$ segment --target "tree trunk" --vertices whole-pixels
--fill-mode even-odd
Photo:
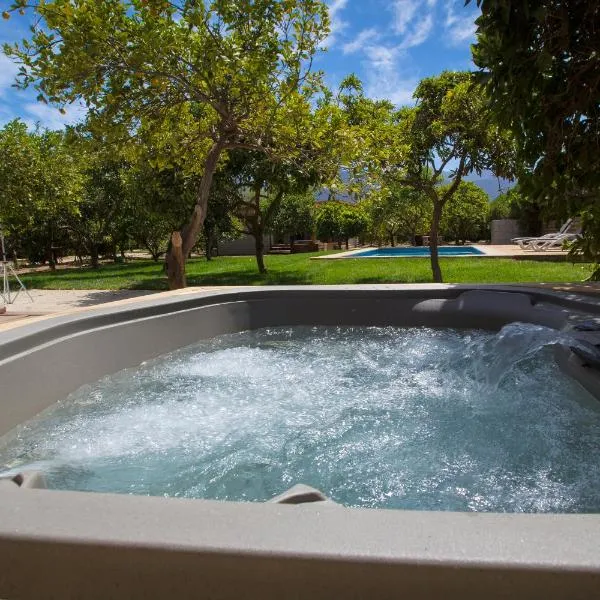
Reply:
[[[181,232],[173,232],[171,240],[171,246],[166,254],[166,267],[169,289],[175,289],[185,287],[185,259],[190,253],[196,243],[206,217],[208,200],[214,173],[216,169],[220,155],[225,145],[224,141],[220,140],[213,144],[208,154],[201,182],[198,191],[196,204],[189,222],[182,228]],[[179,246],[175,246],[175,241],[179,241]]]
[[[170,247],[167,253],[167,260],[166,264],[167,270],[167,275],[170,289],[178,289],[186,287],[185,270],[185,263],[182,238],[180,232],[176,231],[172,233]]]
[[[267,270],[264,263],[264,243],[263,228],[259,225],[255,230],[255,252],[257,264],[258,269],[260,274],[266,274]]]
[[[98,245],[94,243],[93,243],[90,250],[91,266],[95,269],[99,267],[99,254]]]
[[[53,252],[54,252],[51,246],[50,246],[47,252],[48,256],[48,264],[52,273],[56,271],[56,264],[54,258]]]
[[[442,214],[443,204],[438,201],[434,201],[433,215],[430,234],[430,243],[431,265],[434,283],[442,283],[443,281],[441,269],[439,264],[438,245],[438,240],[439,226]]]
[[[206,251],[205,253],[207,262],[212,260],[212,252],[213,236],[212,231],[208,230],[205,230],[206,244]]]

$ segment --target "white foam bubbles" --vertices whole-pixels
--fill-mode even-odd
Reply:
[[[59,488],[239,500],[265,500],[301,481],[315,486],[340,503],[353,506],[478,511],[567,512],[600,511],[600,412],[579,402],[587,393],[559,371],[547,346],[564,341],[556,331],[515,323],[498,334],[473,331],[383,328],[278,328],[221,336],[121,372],[84,387],[0,442],[0,463],[14,470],[41,465],[51,486]]]

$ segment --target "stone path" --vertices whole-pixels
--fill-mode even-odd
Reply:
[[[6,315],[33,314],[39,315],[60,312],[74,308],[88,307],[114,301],[140,297],[155,293],[151,291],[139,290],[29,290],[33,303],[24,292],[20,293],[14,303],[6,306]]]

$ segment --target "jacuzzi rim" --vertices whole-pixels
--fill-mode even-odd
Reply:
[[[465,292],[474,291],[499,292],[527,295],[531,298],[533,305],[543,301],[565,309],[579,309],[591,314],[600,315],[600,300],[596,301],[593,297],[573,297],[568,293],[540,288],[515,285],[423,284],[358,284],[350,285],[272,286],[244,286],[218,289],[186,288],[187,294],[158,293],[123,303],[117,302],[51,316],[44,316],[31,322],[17,323],[4,330],[0,328],[0,361],[39,344],[55,340],[59,337],[109,325],[115,325],[132,320],[172,313],[217,303],[243,300],[247,298],[261,299],[284,292],[289,297],[307,297],[314,296],[329,297],[336,296],[343,292],[346,298],[364,298],[376,292],[383,297],[407,297],[426,299],[455,299]]]
[[[299,506],[150,497],[47,490],[9,488],[0,482],[0,557],[14,564],[21,547],[38,549],[18,568],[0,573],[0,596],[22,584],[24,569],[51,563],[56,569],[55,585],[60,585],[59,577],[74,577],[49,556],[59,557],[66,547],[91,548],[105,558],[110,551],[118,559],[120,552],[139,553],[149,550],[165,558],[193,553],[200,564],[223,559],[240,561],[263,559],[285,571],[282,561],[308,560],[336,565],[359,565],[367,571],[376,565],[397,565],[399,578],[403,569],[456,569],[469,577],[481,578],[487,569],[497,574],[531,572],[540,586],[551,590],[555,576],[576,574],[582,586],[584,574],[592,577],[587,585],[597,584],[600,579],[600,514],[522,514],[409,511],[303,505]],[[375,292],[382,296],[428,299],[455,299],[467,291],[499,291],[529,295],[532,305],[541,302],[555,306],[560,314],[568,315],[570,309],[578,308],[589,314],[600,314],[600,308],[593,301],[579,302],[544,290],[505,286],[370,286],[285,287],[200,291],[187,296],[152,297],[122,306],[109,306],[22,325],[0,333],[0,351],[4,351],[0,365],[11,360],[17,347],[24,354],[49,341],[121,324],[210,305],[242,300],[250,295],[254,300],[283,293],[297,298],[346,294],[359,297]],[[86,576],[101,590],[107,583],[101,567]],[[424,573],[420,589],[428,591],[427,577]],[[192,571],[186,572],[192,582],[195,576]],[[42,552],[52,543],[50,554]],[[224,582],[224,590],[235,582]]]

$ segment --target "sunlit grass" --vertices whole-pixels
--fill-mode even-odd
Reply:
[[[187,267],[188,285],[264,285],[390,283],[426,283],[432,281],[429,258],[397,258],[322,260],[310,260],[311,256],[325,254],[314,254],[276,255],[264,257],[268,271],[265,276],[258,273],[254,257],[219,257],[209,261],[200,258],[189,261]],[[591,271],[589,265],[564,262],[553,262],[491,258],[466,257],[462,258],[441,258],[441,263],[445,283],[477,283],[578,282],[586,278]],[[167,283],[162,264],[144,260],[136,260],[121,264],[104,264],[99,269],[77,268],[59,270],[55,273],[45,272],[30,273],[21,277],[27,286],[36,289],[133,289],[166,290]]]

